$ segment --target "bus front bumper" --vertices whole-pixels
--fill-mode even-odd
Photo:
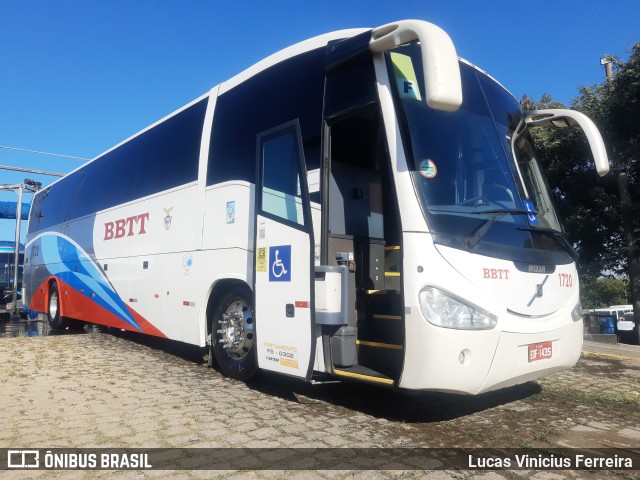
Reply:
[[[404,371],[399,383],[399,388],[442,391],[466,394],[478,394],[531,381],[574,366],[581,355],[583,324],[580,320],[546,332],[526,333],[491,330],[485,331],[470,331],[448,330],[423,323],[420,334],[424,343],[419,347],[416,336],[407,336]]]
[[[476,393],[482,393],[530,381],[573,367],[580,358],[583,342],[583,321],[578,321],[559,329],[549,332],[529,334],[502,332],[493,362],[484,383]],[[548,353],[543,350],[549,348]]]

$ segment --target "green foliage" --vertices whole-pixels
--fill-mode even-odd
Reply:
[[[604,178],[598,178],[586,139],[579,128],[557,129],[549,126],[530,130],[544,167],[569,239],[581,256],[578,265],[581,274],[595,279],[605,270],[617,272],[624,268],[618,250],[622,241],[618,209],[619,199],[615,179],[610,175]],[[524,109],[566,108],[561,104],[552,102],[548,96],[544,96],[539,102],[533,102],[529,97],[523,98]]]
[[[626,279],[610,278],[605,278],[601,277],[593,281],[582,282],[581,287],[581,299],[583,308],[590,309],[607,307],[611,305],[624,305],[629,303],[628,296],[628,282]]]
[[[584,113],[594,121],[602,133],[613,171],[602,179],[597,176],[586,140],[579,128],[555,129],[551,127],[534,129],[532,133],[549,178],[568,237],[575,244],[580,255],[579,271],[587,283],[599,284],[595,281],[604,270],[618,274],[629,273],[629,259],[640,257],[640,43],[636,43],[627,62],[612,58],[615,74],[614,79],[592,86],[579,88],[579,95],[572,103],[571,107]],[[545,95],[537,102],[525,94],[520,103],[525,110],[565,107]],[[621,170],[628,174],[630,203],[621,205],[618,177]]]
[[[546,169],[569,239],[579,253],[578,269],[581,276],[581,296],[584,308],[593,308],[616,304],[632,303],[640,341],[640,43],[636,43],[627,62],[611,57],[616,76],[599,84],[579,89],[579,95],[572,103],[571,107],[586,114],[596,123],[604,139],[611,166],[611,173],[601,178],[596,175],[590,152],[582,133],[566,129],[558,130],[551,127],[534,129],[531,133],[539,150],[541,160]],[[563,107],[545,94],[538,103],[526,94],[520,102],[525,110]],[[629,280],[627,289],[620,278],[600,278],[603,271],[619,276],[623,273]]]

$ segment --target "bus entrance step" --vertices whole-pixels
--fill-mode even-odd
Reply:
[[[334,368],[333,371],[334,375],[341,377],[381,384],[393,385],[393,379],[381,373],[360,365],[354,365],[350,367],[346,367]]]

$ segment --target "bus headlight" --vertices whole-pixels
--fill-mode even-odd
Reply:
[[[443,291],[432,287],[427,287],[422,290],[419,295],[420,307],[425,318],[434,325],[446,328],[458,329],[475,330],[490,329],[495,327],[497,320],[495,316],[483,310],[469,304],[465,302],[461,299]]]
[[[574,308],[571,313],[572,319],[575,322],[579,321],[582,317],[582,308],[581,303],[579,300],[578,302]]]

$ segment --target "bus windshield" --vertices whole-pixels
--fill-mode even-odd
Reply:
[[[519,104],[501,85],[484,73],[461,61],[460,66],[463,94],[463,104],[456,113],[429,109],[424,100],[424,79],[415,72],[422,72],[422,61],[418,43],[403,46],[386,53],[388,72],[395,87],[394,96],[411,175],[428,225],[435,242],[494,257],[532,263],[564,264],[572,262],[575,254],[563,231],[531,138],[524,128],[523,115]]]

